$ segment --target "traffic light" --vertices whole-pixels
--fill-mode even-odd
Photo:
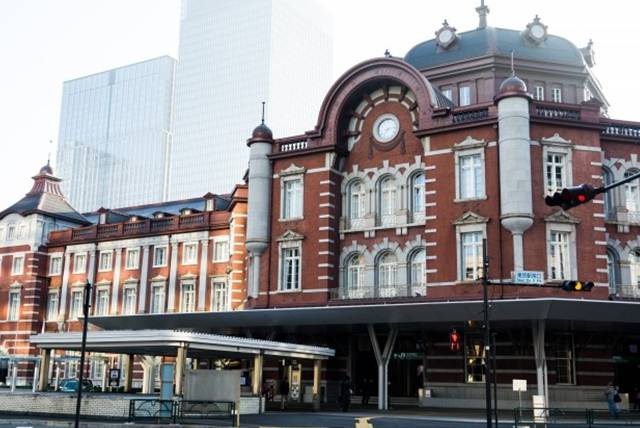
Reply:
[[[590,292],[594,285],[594,283],[590,281],[580,281],[568,280],[561,283],[561,288],[566,291],[586,292]]]
[[[460,340],[460,336],[456,329],[452,329],[449,335],[450,343],[450,350],[455,351],[461,350],[460,349],[460,345],[461,347]]]
[[[545,203],[549,206],[560,206],[565,210],[578,206],[591,200],[598,194],[602,192],[602,188],[595,188],[589,184],[582,184],[575,187],[564,188],[560,192],[556,192],[551,196],[546,196]]]

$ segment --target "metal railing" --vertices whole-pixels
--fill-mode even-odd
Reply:
[[[332,296],[336,299],[344,300],[353,299],[379,299],[417,297],[425,296],[427,291],[426,284],[394,284],[390,285],[364,285],[357,287],[340,287],[336,295]]]
[[[606,410],[592,409],[533,408],[514,408],[514,428],[527,427],[545,427],[560,426],[585,427],[608,426],[616,426],[620,425],[629,426],[640,426],[640,411],[619,410],[615,415]]]
[[[197,420],[217,420],[230,418],[233,427],[235,426],[237,409],[234,402],[212,401],[170,400],[164,400],[153,398],[147,398],[143,399],[132,399],[129,403],[129,409],[128,422],[161,422],[182,423]]]

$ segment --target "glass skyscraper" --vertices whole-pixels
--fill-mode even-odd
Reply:
[[[63,191],[74,208],[82,212],[95,210],[100,207],[113,208],[163,201],[167,196],[167,177],[172,136],[171,131],[175,60],[167,56],[153,59],[64,82],[60,121],[57,157],[57,170],[62,180]]]
[[[176,82],[174,137],[171,158],[169,199],[202,196],[207,192],[221,193],[230,192],[235,184],[241,182],[247,167],[249,152],[245,142],[261,118],[261,101],[267,102],[267,122],[276,138],[301,133],[314,127],[323,97],[331,83],[333,46],[331,17],[316,0],[183,0]]]

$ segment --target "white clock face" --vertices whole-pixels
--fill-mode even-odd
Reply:
[[[446,29],[442,31],[438,34],[438,39],[441,44],[445,44],[449,42],[453,37],[453,32],[450,30]]]
[[[395,116],[390,114],[387,114],[382,116],[377,119],[374,125],[374,132],[376,139],[382,142],[388,142],[394,139],[397,135],[399,131],[399,124],[398,120]]]
[[[537,25],[532,25],[530,28],[530,32],[533,37],[537,39],[541,39],[544,37],[545,31],[544,27],[536,24]]]

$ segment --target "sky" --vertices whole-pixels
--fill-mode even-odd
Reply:
[[[45,164],[49,153],[54,165],[63,81],[167,54],[177,58],[180,8],[180,0],[0,0],[0,211],[21,198],[31,187],[31,177]],[[513,0],[485,0],[490,9],[489,26],[522,30],[538,14],[550,33],[564,37],[582,48],[593,38],[596,63],[594,70],[611,105],[610,116],[617,119],[640,120],[634,97],[640,88],[635,82],[640,60],[640,38],[636,32],[640,2],[624,0],[597,2],[593,0],[539,0],[532,2]],[[476,28],[479,20],[475,10],[481,0],[450,0],[446,2],[429,0],[320,0],[334,17],[334,79],[361,60],[382,56],[386,48],[395,56],[403,56],[415,44],[432,38],[445,19],[460,32]]]

